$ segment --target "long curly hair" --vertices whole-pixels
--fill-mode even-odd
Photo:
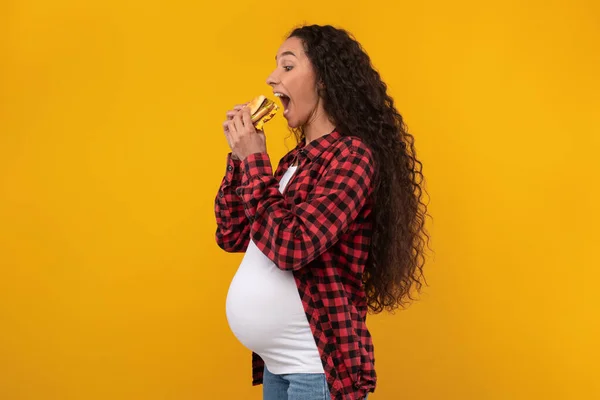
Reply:
[[[298,37],[303,43],[305,51],[315,70],[317,82],[322,84],[321,94],[326,111],[341,134],[357,136],[371,148],[377,169],[374,181],[374,227],[368,261],[363,275],[368,307],[372,313],[379,313],[385,310],[392,311],[399,307],[405,307],[426,282],[423,271],[425,260],[425,248],[430,240],[425,228],[427,205],[422,198],[425,193],[422,164],[417,158],[413,138],[406,126],[377,70],[373,67],[370,58],[356,39],[348,31],[328,25],[304,25],[294,29],[287,37]],[[294,131],[298,143],[305,138],[300,128]]]

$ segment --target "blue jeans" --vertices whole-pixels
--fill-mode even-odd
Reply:
[[[304,373],[284,374],[280,375],[272,374],[265,366],[263,377],[263,400],[330,400],[331,396],[328,387],[324,373]]]

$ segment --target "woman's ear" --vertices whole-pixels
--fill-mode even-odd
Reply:
[[[325,91],[325,84],[322,82],[324,81],[319,81],[317,85],[317,92],[320,97],[324,97]]]

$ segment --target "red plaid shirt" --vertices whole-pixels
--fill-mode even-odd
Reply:
[[[227,169],[215,200],[215,212],[217,224],[216,241],[221,248],[228,252],[245,252],[251,237],[261,251],[281,269],[293,272],[303,306],[321,357],[332,399],[359,400],[375,389],[374,354],[372,340],[366,325],[367,304],[362,279],[370,245],[372,230],[372,181],[375,170],[370,150],[358,137],[344,136],[336,131],[308,143],[302,142],[281,159],[274,174],[268,153],[254,153],[242,161],[234,160],[229,153]],[[264,364],[257,354],[252,353],[253,385],[261,384]],[[282,194],[279,189],[280,178],[296,159],[300,166]]]

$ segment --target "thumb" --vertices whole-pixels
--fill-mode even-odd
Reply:
[[[264,132],[262,131],[258,131],[257,133],[263,143],[266,143],[266,136]]]
[[[266,136],[263,131],[258,131],[257,134],[259,138],[261,144],[264,149],[267,150],[266,137]]]

